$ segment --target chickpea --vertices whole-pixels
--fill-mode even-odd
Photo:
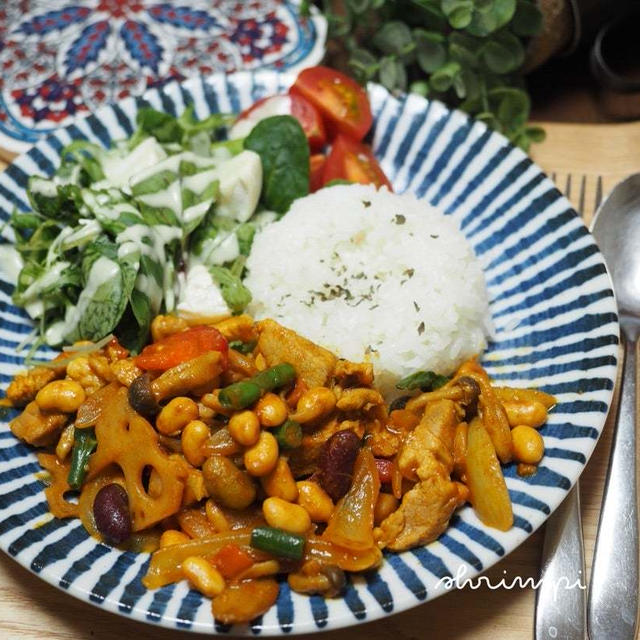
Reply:
[[[133,382],[137,378],[143,374],[142,370],[136,366],[133,360],[125,359],[120,360],[116,360],[110,363],[111,372],[117,381],[128,388]]]
[[[110,363],[107,357],[98,352],[93,352],[88,357],[88,362],[91,369],[96,375],[104,381],[109,382],[113,380],[114,376],[110,366]]]
[[[167,315],[158,315],[152,320],[151,327],[151,333],[153,342],[157,342],[162,339],[168,336],[185,330],[188,328],[188,324],[186,320],[177,316]]]
[[[159,544],[160,548],[162,548],[178,544],[183,544],[190,541],[192,539],[190,537],[181,531],[172,529],[168,529],[163,532],[160,538]]]
[[[184,428],[182,432],[181,439],[182,448],[184,456],[189,463],[195,467],[201,466],[206,458],[203,447],[210,434],[209,427],[203,422],[199,420],[191,420]]]
[[[385,493],[380,493],[377,500],[374,510],[374,521],[375,525],[378,525],[396,510],[399,504],[399,500],[391,494]]]
[[[328,522],[334,510],[334,505],[329,495],[315,482],[304,480],[296,483],[298,491],[298,496],[297,503],[305,509],[313,522]]]
[[[104,380],[96,374],[90,365],[88,356],[79,356],[74,358],[68,363],[66,371],[67,377],[78,382],[82,386],[86,393],[90,394],[94,392],[104,385]]]
[[[55,411],[65,413],[74,413],[86,399],[86,395],[84,389],[79,383],[72,380],[54,380],[46,385],[38,391],[35,400],[40,409],[44,411]]]
[[[198,405],[195,401],[187,397],[179,396],[169,401],[161,410],[156,420],[156,429],[161,433],[165,435],[174,435],[180,432],[192,421],[198,419],[199,415]]]
[[[268,392],[256,403],[255,411],[261,425],[265,427],[273,427],[278,426],[284,422],[288,416],[288,408],[285,402],[276,394]]]
[[[533,401],[528,403],[506,402],[502,403],[506,413],[509,424],[512,428],[521,425],[525,425],[536,428],[541,426],[547,421],[547,409],[540,401]]]
[[[262,431],[256,444],[245,451],[244,458],[244,464],[247,472],[253,476],[265,476],[275,469],[278,461],[278,444],[275,438],[270,432]]]
[[[540,462],[544,454],[544,442],[542,436],[532,427],[525,425],[519,425],[511,430],[514,457],[519,462],[531,465],[535,465]]]
[[[275,496],[289,502],[295,502],[298,497],[298,489],[287,460],[284,458],[280,457],[274,470],[267,475],[261,478],[262,485],[265,492],[268,496]]]
[[[182,572],[196,590],[208,597],[212,598],[224,591],[226,585],[224,579],[218,570],[208,561],[204,558],[197,556],[188,556],[182,563]]]
[[[313,387],[301,395],[297,405],[296,412],[290,416],[294,420],[300,423],[305,423],[326,416],[335,408],[336,402],[336,398],[332,390],[324,387]]]
[[[269,526],[282,529],[291,533],[300,534],[306,533],[311,526],[311,520],[309,515],[305,509],[298,505],[290,503],[277,497],[269,497],[264,501],[262,506],[263,514]]]
[[[239,444],[245,446],[251,446],[255,445],[259,438],[260,434],[260,423],[258,418],[254,412],[248,410],[234,414],[229,421],[228,426],[228,430],[234,440]]]

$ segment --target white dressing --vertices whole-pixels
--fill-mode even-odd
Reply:
[[[165,190],[138,196],[136,199],[150,207],[159,209],[164,208],[168,208],[172,210],[178,220],[182,219],[182,198],[180,182],[177,180],[169,185]]]
[[[188,319],[192,318],[211,317],[222,315],[228,315],[230,311],[218,287],[213,280],[205,265],[195,265],[190,268],[185,276],[181,274],[179,300],[176,308],[179,315]]]
[[[140,171],[155,165],[168,156],[160,144],[152,137],[148,137],[141,142],[129,153],[122,157],[105,154],[101,161],[102,168],[105,178],[104,182],[108,188],[115,186],[121,188],[128,186],[131,176]],[[95,183],[93,188],[100,188],[99,183]]]
[[[13,245],[7,244],[0,244],[0,269],[9,282],[15,285],[17,282],[19,274],[24,264],[20,255]]]
[[[223,163],[218,167],[219,193],[216,209],[216,213],[221,216],[232,218],[241,222],[247,221],[252,215],[256,209],[262,188],[262,166],[259,154],[249,150],[244,150],[238,155]]]
[[[48,272],[34,282],[26,289],[22,295],[24,299],[30,302],[34,301],[42,291],[54,285],[60,278],[65,269],[70,266],[70,263],[66,261],[60,261],[51,266]],[[38,317],[31,314],[27,308],[28,313],[33,317]]]

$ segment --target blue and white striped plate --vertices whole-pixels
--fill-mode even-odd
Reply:
[[[580,218],[541,170],[523,153],[481,124],[440,104],[414,96],[395,98],[378,85],[369,87],[375,122],[373,146],[396,191],[413,191],[457,219],[485,268],[497,336],[482,360],[490,375],[499,383],[540,388],[557,396],[559,402],[542,431],[547,451],[536,476],[519,478],[513,465],[504,469],[516,519],[512,530],[504,533],[484,527],[468,506],[457,513],[443,537],[428,546],[397,554],[387,554],[381,570],[352,577],[343,598],[330,600],[296,595],[283,580],[276,607],[244,628],[233,628],[233,632],[272,634],[325,630],[368,621],[418,605],[446,591],[442,578],[459,575],[474,576],[505,556],[537,529],[562,500],[583,469],[600,435],[612,395],[617,362],[618,326],[615,300],[602,257]],[[147,592],[141,584],[149,556],[111,549],[89,538],[78,520],[55,520],[49,515],[33,449],[16,441],[5,422],[0,427],[0,547],[48,582],[83,600],[128,617],[177,629],[221,633],[231,630],[213,622],[209,602],[182,583]],[[58,163],[61,148],[75,138],[88,138],[104,145],[132,134],[137,107],[144,103],[176,115],[193,102],[199,118],[216,111],[239,111],[260,97],[284,90],[293,79],[270,71],[195,79],[149,92],[143,100],[129,99],[54,133],[16,160],[0,178],[0,216],[4,221],[13,209],[28,210],[25,188],[29,174],[50,174]],[[10,303],[12,287],[5,273],[0,281],[0,381],[4,388],[23,362],[15,347],[32,328],[24,313]]]

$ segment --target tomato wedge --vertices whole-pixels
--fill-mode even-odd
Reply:
[[[326,161],[326,158],[324,154],[315,154],[310,156],[310,193],[313,193],[323,186],[323,174]]]
[[[391,185],[377,161],[370,148],[366,145],[355,141],[345,136],[339,135],[334,142],[327,158],[323,174],[323,184],[336,180],[344,180],[364,184],[373,184],[377,187],[385,186],[392,191]]]
[[[324,123],[316,107],[301,95],[296,93],[266,97],[259,100],[239,115],[230,132],[230,138],[246,137],[257,123],[266,118],[276,115],[290,115],[297,119],[303,129],[312,151],[321,149],[326,144],[326,132]]]
[[[199,356],[209,351],[218,351],[222,354],[225,367],[228,355],[228,342],[220,332],[213,327],[202,325],[192,327],[183,331],[170,335],[145,347],[135,359],[135,365],[144,370],[163,371]]]
[[[291,99],[291,115],[299,121],[307,137],[311,150],[313,151],[322,149],[326,143],[326,132],[324,123],[317,108],[310,102],[301,95],[294,92],[289,94]]]
[[[298,76],[290,91],[291,94],[299,93],[315,106],[324,118],[331,132],[343,133],[359,141],[364,137],[371,127],[373,119],[366,91],[356,82],[347,76],[335,70],[322,66],[318,66],[304,69]]]

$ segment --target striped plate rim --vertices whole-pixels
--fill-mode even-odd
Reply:
[[[440,103],[413,96],[394,97],[377,84],[368,86],[375,122],[372,145],[396,191],[411,191],[455,217],[485,268],[496,337],[482,360],[493,379],[516,386],[536,386],[556,395],[559,402],[542,431],[547,452],[536,476],[519,478],[512,464],[504,470],[516,517],[513,529],[505,533],[486,528],[467,506],[455,515],[448,530],[433,544],[398,554],[386,553],[382,569],[351,577],[343,597],[331,600],[294,594],[283,580],[276,606],[248,625],[233,628],[213,622],[208,601],[182,583],[150,592],[141,586],[148,555],[117,551],[88,538],[79,522],[52,519],[47,510],[33,450],[13,438],[5,418],[0,430],[0,548],[44,580],[82,600],[124,616],[177,629],[202,632],[276,635],[333,629],[379,618],[434,598],[452,588],[441,581],[462,570],[471,578],[496,563],[537,529],[564,498],[581,473],[596,444],[610,406],[617,365],[618,318],[611,282],[597,247],[578,215],[541,170],[522,152],[486,126]],[[25,188],[29,174],[51,174],[57,165],[61,149],[73,139],[86,138],[104,145],[133,133],[136,109],[145,104],[175,114],[192,102],[199,118],[215,111],[239,111],[260,97],[285,90],[293,80],[290,75],[261,71],[197,78],[150,91],[142,98],[125,100],[53,133],[14,161],[0,177],[0,217],[5,221],[13,209],[28,210]],[[0,273],[0,384],[4,389],[24,360],[15,348],[33,328],[23,312],[11,303],[12,284]],[[3,228],[3,236],[11,241],[10,230]]]

